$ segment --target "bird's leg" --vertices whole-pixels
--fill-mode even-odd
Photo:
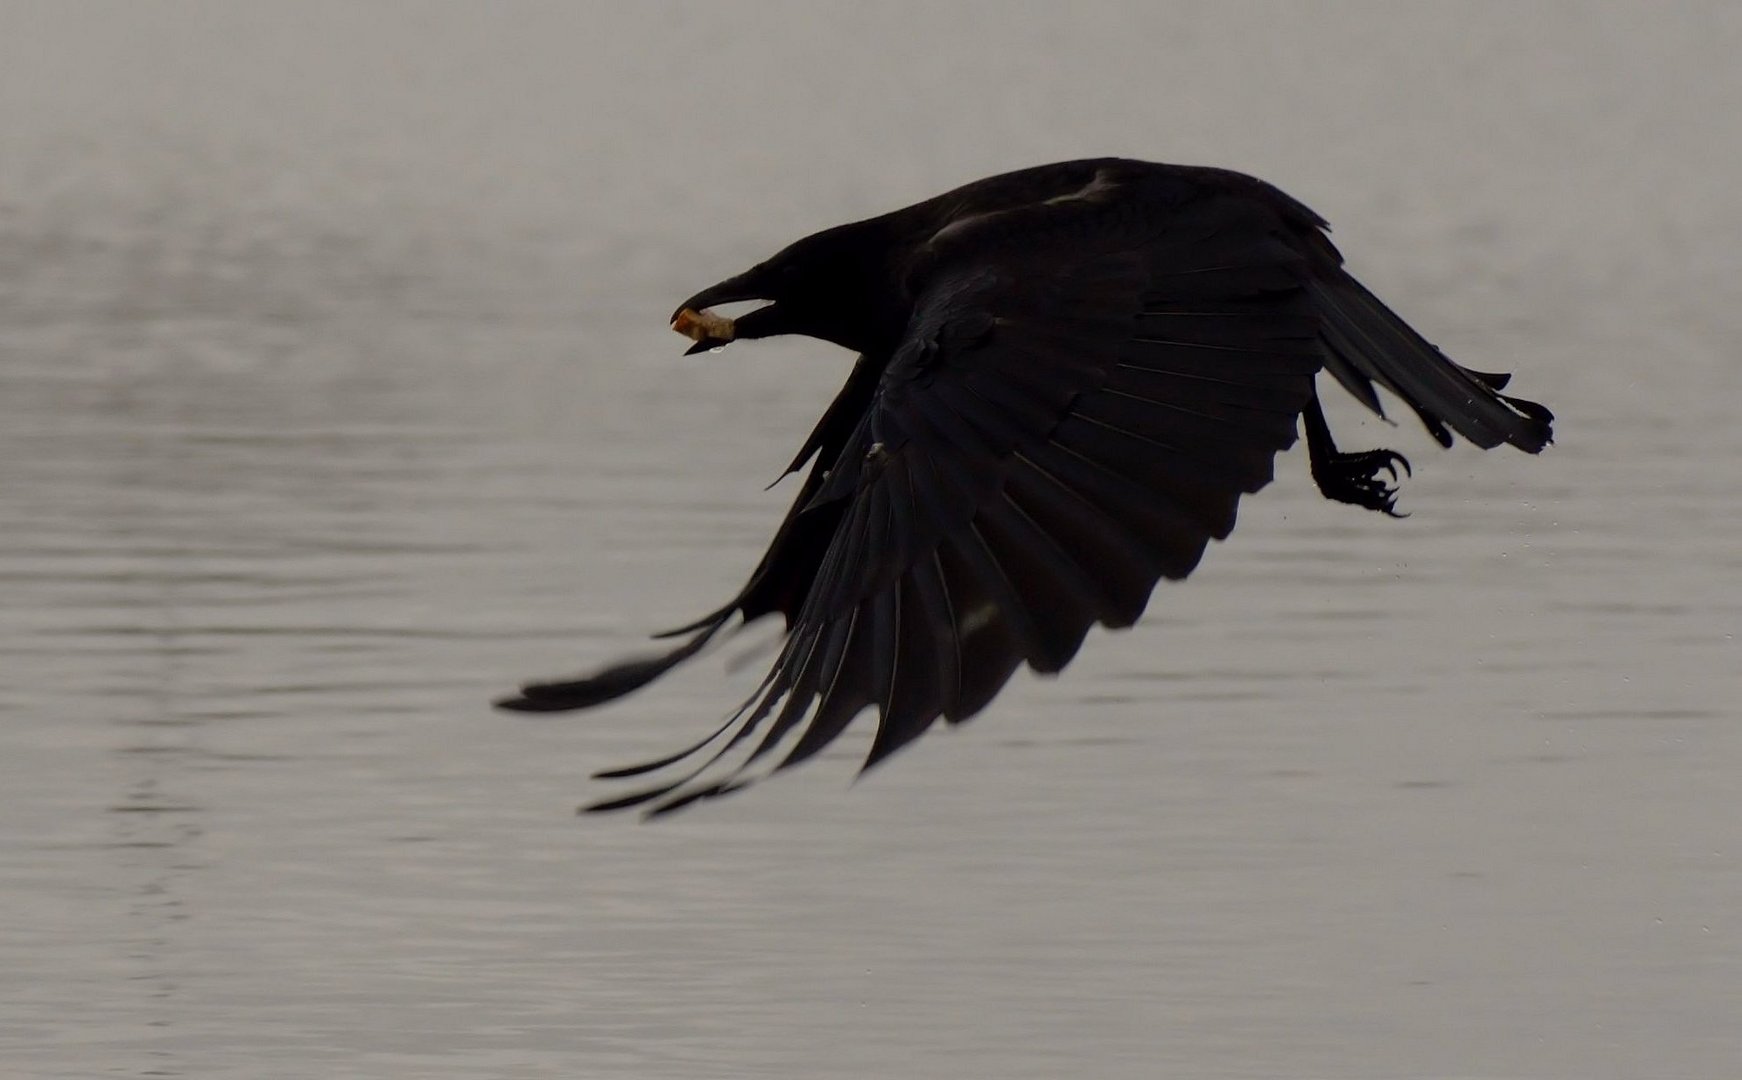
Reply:
[[[1395,511],[1399,465],[1406,476],[1411,472],[1409,463],[1403,455],[1386,448],[1354,453],[1344,453],[1337,450],[1316,394],[1303,411],[1312,477],[1325,497],[1382,512],[1393,517],[1405,517]]]

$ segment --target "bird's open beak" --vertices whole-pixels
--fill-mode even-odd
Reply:
[[[717,305],[765,298],[749,279],[751,275],[745,274],[724,281],[700,292],[679,306],[671,321],[672,329],[695,342],[685,355],[716,349],[739,337],[735,320],[708,310]]]

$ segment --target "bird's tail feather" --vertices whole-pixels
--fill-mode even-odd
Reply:
[[[1504,442],[1534,454],[1552,441],[1552,412],[1537,403],[1500,394],[1510,376],[1479,372],[1457,365],[1417,333],[1351,276],[1337,268],[1314,279],[1309,287],[1323,320],[1322,336],[1327,348],[1327,371],[1379,416],[1384,414],[1373,384],[1385,387],[1407,402],[1438,441],[1449,447],[1453,431],[1486,450]]]

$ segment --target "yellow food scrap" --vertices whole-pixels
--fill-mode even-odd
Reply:
[[[696,342],[709,340],[730,341],[734,335],[734,320],[709,310],[699,312],[684,307],[672,321],[672,329]]]

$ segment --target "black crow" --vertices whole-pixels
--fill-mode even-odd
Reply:
[[[1409,463],[1390,449],[1344,454],[1331,441],[1314,384],[1321,369],[1381,416],[1377,385],[1400,397],[1444,446],[1457,434],[1485,449],[1505,443],[1534,454],[1550,443],[1552,414],[1541,405],[1499,393],[1509,378],[1456,365],[1345,272],[1320,216],[1269,184],[1234,171],[1099,158],[1041,166],[981,180],[904,209],[815,234],[683,302],[672,323],[703,351],[735,340],[801,333],[860,354],[845,384],[787,469],[811,468],[772,543],[741,592],[718,610],[665,636],[691,635],[670,654],[622,662],[583,679],[530,685],[500,706],[531,713],[592,707],[638,689],[698,652],[727,625],[779,613],[787,628],[779,654],[756,692],[708,739],[658,761],[598,774],[619,779],[689,765],[673,778],[589,809],[647,807],[656,813],[736,790],[763,771],[795,765],[820,751],[866,706],[879,713],[867,769],[942,719],[960,723],[986,707],[1020,664],[1052,674],[1069,664],[1093,624],[1126,628],[1139,618],[1158,579],[1187,577],[1211,540],[1230,534],[1240,496],[1264,488],[1303,421],[1314,479],[1326,497],[1394,515],[1396,471]],[[708,309],[742,300],[766,303],[733,321]]]

